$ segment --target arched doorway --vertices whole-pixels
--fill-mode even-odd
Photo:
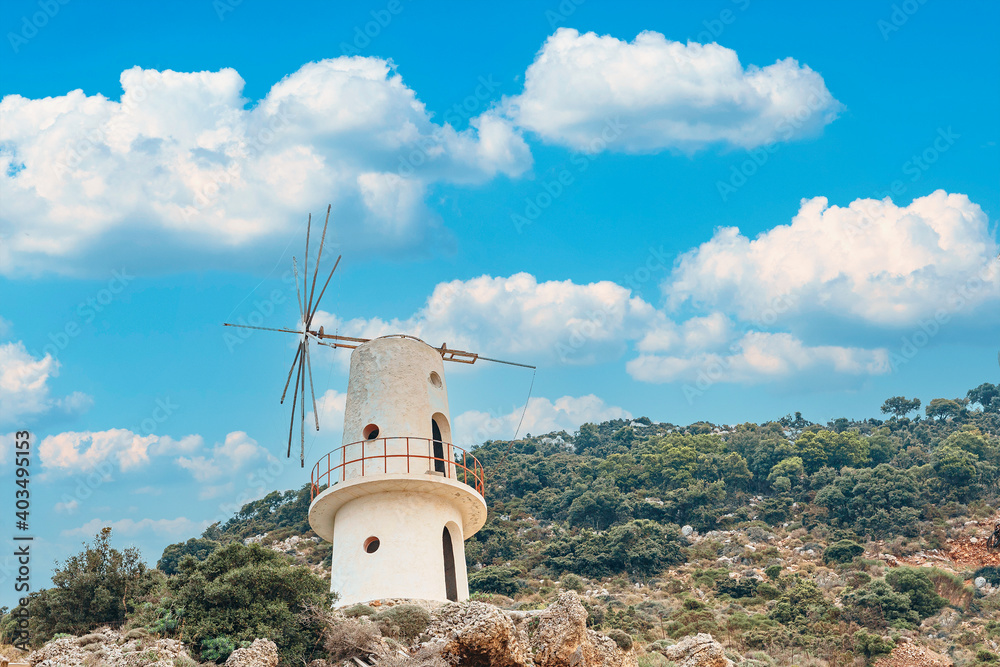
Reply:
[[[442,473],[446,473],[444,446],[441,430],[436,418],[432,418],[432,435],[433,445],[434,471]]]
[[[452,538],[449,530],[446,525],[443,529],[442,540],[444,559],[444,569],[446,588],[446,596],[449,601],[458,601],[456,570]]]

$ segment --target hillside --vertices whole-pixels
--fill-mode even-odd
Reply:
[[[747,667],[770,665],[847,665],[896,651],[879,664],[906,664],[903,655],[930,649],[959,665],[994,664],[1000,659],[1000,554],[984,544],[996,523],[1000,461],[1000,387],[984,383],[959,399],[932,399],[920,415],[920,402],[894,396],[881,407],[888,418],[812,424],[797,414],[771,422],[725,426],[703,423],[681,426],[642,419],[583,425],[578,432],[528,435],[516,441],[489,441],[473,451],[487,470],[488,521],[466,547],[473,597],[513,611],[546,608],[568,589],[580,593],[589,628],[629,636],[640,666],[670,665],[660,649],[691,634],[710,633]],[[125,610],[129,624],[177,635],[166,622],[185,588],[175,580],[203,576],[197,565],[257,543],[310,568],[317,581],[328,577],[330,545],[316,539],[306,523],[310,489],[305,487],[252,501],[227,522],[209,527],[201,537],[168,547],[158,565],[168,583]]]

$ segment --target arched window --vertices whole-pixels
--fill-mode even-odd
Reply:
[[[443,528],[442,542],[444,558],[444,569],[446,589],[446,596],[449,601],[458,601],[456,570],[453,544],[451,534],[447,526]]]
[[[437,472],[446,473],[444,446],[442,435],[437,419],[432,418],[432,432],[433,446],[434,470]]]

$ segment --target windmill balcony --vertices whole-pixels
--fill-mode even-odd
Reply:
[[[471,487],[482,498],[485,493],[485,478],[483,466],[472,454],[453,444],[429,438],[403,436],[375,438],[342,445],[321,457],[312,470],[310,478],[312,499],[316,498],[324,489],[333,490],[337,484],[392,478],[428,479],[442,478]]]

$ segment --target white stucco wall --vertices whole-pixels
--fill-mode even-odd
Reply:
[[[459,508],[447,500],[433,495],[416,492],[387,492],[354,499],[343,506],[336,515],[333,545],[334,565],[331,577],[331,590],[340,594],[338,606],[385,598],[409,598],[427,600],[446,600],[445,565],[442,534],[446,525],[454,532],[463,521]],[[458,600],[468,599],[468,585],[464,559],[464,545],[460,535],[452,539],[455,558]],[[363,545],[369,537],[378,537],[380,544],[378,550],[367,554]]]
[[[352,352],[343,437],[344,447],[331,461],[332,466],[364,456],[365,461],[346,464],[343,476],[335,474],[331,487],[315,498],[310,508],[309,521],[316,533],[333,542],[331,589],[341,595],[338,606],[385,598],[405,598],[447,601],[442,533],[446,525],[451,533],[458,600],[469,597],[463,541],[481,528],[486,518],[486,502],[474,489],[462,483],[462,470],[447,462],[445,475],[434,471],[434,461],[404,457],[378,458],[383,454],[412,454],[431,455],[432,418],[436,418],[444,443],[450,442],[451,432],[443,361],[439,351],[415,339],[393,337],[376,339],[360,346]],[[373,424],[379,428],[378,439],[354,445],[365,438],[365,428]],[[363,545],[369,537],[379,538],[379,549],[367,554]],[[451,461],[452,451],[446,446],[443,457]]]

